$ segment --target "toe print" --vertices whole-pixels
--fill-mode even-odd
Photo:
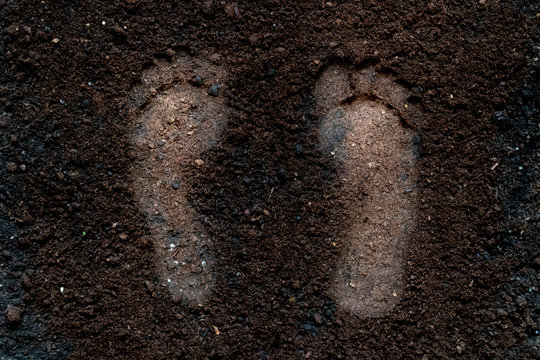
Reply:
[[[220,93],[226,79],[221,69],[205,62],[183,57],[171,64],[165,63],[144,74],[141,86],[134,91],[132,98],[134,105],[132,110],[136,119],[136,129],[133,137],[134,149],[138,160],[132,171],[135,192],[143,212],[147,217],[156,254],[157,267],[163,284],[169,288],[174,298],[201,303],[209,296],[214,279],[213,272],[214,260],[209,250],[211,240],[205,232],[198,215],[187,200],[190,192],[186,178],[189,169],[202,164],[201,153],[217,143],[226,118],[226,106]]]
[[[328,69],[322,74],[316,86],[315,94],[321,122],[319,135],[321,151],[335,159],[339,165],[344,186],[343,199],[350,226],[343,241],[347,250],[340,260],[333,284],[334,296],[341,307],[367,317],[383,316],[397,303],[402,292],[403,262],[408,235],[413,227],[416,208],[414,132],[404,127],[401,121],[402,111],[413,111],[412,104],[407,102],[408,91],[393,80],[391,76],[380,74],[373,69],[355,70],[335,66]]]

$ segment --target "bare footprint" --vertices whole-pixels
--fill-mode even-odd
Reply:
[[[186,200],[190,190],[187,179],[187,165],[201,166],[202,162],[200,158],[201,153],[217,143],[227,116],[227,109],[220,91],[226,80],[223,70],[206,62],[184,56],[171,64],[165,63],[146,72],[142,77],[142,85],[135,89],[131,97],[132,111],[135,118],[136,128],[132,139],[138,160],[131,171],[134,189],[142,210],[148,220],[154,244],[157,266],[162,283],[170,289],[173,297],[178,300],[195,301],[201,305],[210,293],[214,280],[213,271],[214,259],[209,251],[210,239],[205,232],[198,215]]]
[[[416,202],[416,188],[415,153],[413,141],[415,134],[401,124],[400,118],[403,112],[410,111],[413,105],[407,102],[409,91],[397,84],[391,76],[378,73],[372,68],[354,70],[339,66],[327,68],[318,81],[314,92],[321,121],[319,134],[321,150],[336,159],[342,168],[341,178],[344,184],[343,200],[346,205],[344,211],[349,218],[351,226],[344,241],[347,249],[339,263],[333,286],[334,295],[338,304],[345,309],[366,317],[384,316],[398,301],[403,291],[404,256],[408,236],[415,222]]]

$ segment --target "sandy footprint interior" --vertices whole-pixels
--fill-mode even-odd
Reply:
[[[371,317],[383,316],[398,302],[403,290],[403,263],[408,235],[413,227],[416,207],[416,181],[414,141],[415,133],[401,125],[400,117],[403,112],[412,110],[413,105],[407,102],[408,90],[397,84],[390,76],[377,73],[373,68],[358,70],[335,66],[324,71],[317,84],[315,91],[321,123],[319,132],[321,151],[336,159],[340,165],[342,173],[344,210],[350,218],[350,228],[344,241],[347,249],[338,265],[333,288],[334,295],[339,305],[362,316]]]
[[[200,304],[204,302],[211,290],[214,280],[213,272],[214,260],[209,250],[211,240],[205,233],[198,214],[193,210],[187,200],[190,189],[186,178],[186,165],[202,166],[203,160],[199,158],[201,153],[217,143],[227,116],[221,89],[225,84],[225,77],[221,69],[208,63],[190,58],[180,58],[173,63],[165,63],[148,71],[142,78],[142,85],[136,89],[132,95],[133,112],[136,119],[136,130],[132,140],[138,160],[132,170],[134,188],[142,210],[147,217],[152,234],[162,284],[168,286],[174,298],[180,300],[195,301]]]

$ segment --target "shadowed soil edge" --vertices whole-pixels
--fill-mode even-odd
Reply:
[[[0,316],[0,358],[17,359],[185,358],[190,359],[362,359],[533,359],[539,357],[538,315],[540,311],[538,230],[539,54],[537,2],[519,1],[355,1],[165,1],[86,2],[0,0]],[[336,164],[317,150],[318,126],[313,91],[316,81],[326,68],[335,64],[361,68],[368,66],[390,75],[415,94],[411,99],[425,116],[404,123],[419,135],[417,225],[408,242],[403,295],[395,308],[383,318],[365,319],[337,308],[328,289],[344,244],[330,245],[348,225],[341,198],[342,185]],[[188,200],[211,238],[218,266],[213,294],[204,305],[174,300],[158,278],[148,228],[134,196],[129,170],[136,156],[130,143],[134,122],[127,114],[127,98],[145,70],[181,56],[203,57],[227,69],[231,84],[222,90],[231,113],[219,145],[201,154],[203,165],[191,167]]]

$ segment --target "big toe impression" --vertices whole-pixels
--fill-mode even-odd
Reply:
[[[146,215],[153,239],[157,266],[162,284],[168,287],[174,299],[202,303],[209,295],[214,281],[213,268],[214,260],[210,251],[210,239],[205,232],[199,216],[187,201],[191,182],[186,181],[190,169],[203,164],[200,154],[217,143],[226,119],[226,107],[221,92],[226,80],[223,70],[206,62],[184,56],[171,64],[165,63],[146,72],[142,78],[142,85],[135,89],[131,97],[132,109],[136,124],[133,139],[137,160],[132,169],[132,177],[135,193],[142,211]]]
[[[397,84],[391,76],[378,73],[372,68],[357,70],[335,66],[326,70],[321,76],[314,91],[321,120],[319,134],[321,151],[335,159],[339,165],[344,186],[343,192],[345,222],[351,225],[342,240],[346,249],[338,263],[333,286],[334,295],[338,304],[345,309],[366,317],[384,316],[398,301],[403,289],[403,264],[408,235],[414,224],[416,208],[416,180],[414,139],[415,133],[402,125],[401,116],[407,111],[412,111],[414,105],[407,102],[409,93],[407,89]]]

